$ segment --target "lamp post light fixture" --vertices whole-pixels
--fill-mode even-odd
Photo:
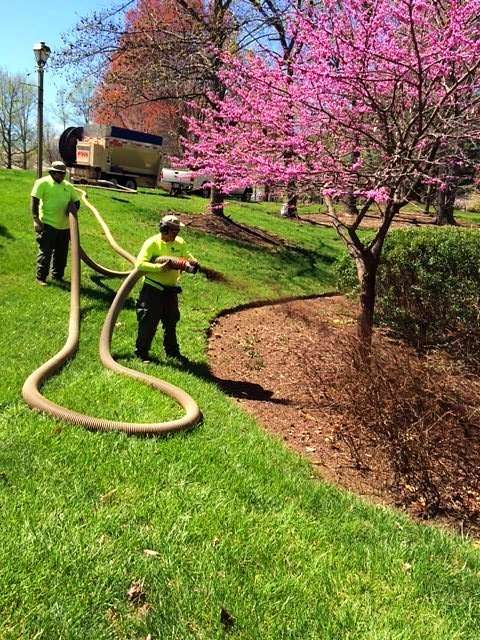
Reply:
[[[37,63],[38,83],[37,119],[37,136],[38,140],[37,159],[37,178],[42,178],[43,154],[43,80],[44,68],[51,52],[51,49],[43,42],[37,42],[33,47],[35,58]]]

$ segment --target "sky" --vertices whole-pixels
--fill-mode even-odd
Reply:
[[[62,47],[61,34],[72,29],[81,17],[112,4],[109,0],[83,0],[79,1],[59,0],[0,0],[1,15],[0,26],[0,67],[11,73],[29,73],[28,81],[37,86],[36,64],[33,52],[33,44],[42,40],[54,51]],[[53,109],[57,87],[61,86],[64,82],[60,74],[48,68],[47,62],[44,79],[44,117],[58,127],[58,123],[54,122]]]

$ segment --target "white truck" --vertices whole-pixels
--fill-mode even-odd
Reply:
[[[178,195],[184,192],[201,192],[203,196],[208,198],[210,195],[210,183],[213,177],[206,175],[199,174],[187,169],[162,168],[162,172],[160,185],[167,190],[173,195]],[[252,187],[247,187],[230,191],[228,195],[240,196],[241,200],[246,201],[250,200],[252,195]]]

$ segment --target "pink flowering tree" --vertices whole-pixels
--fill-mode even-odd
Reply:
[[[188,122],[194,142],[188,144],[189,160],[196,167],[215,176],[215,182],[224,190],[255,182],[287,186],[294,181],[298,189],[321,189],[333,224],[356,263],[360,287],[359,337],[368,345],[372,334],[376,276],[385,238],[397,213],[409,202],[423,185],[434,183],[443,189],[446,168],[462,164],[465,144],[480,137],[480,0],[324,0],[320,6],[298,12],[289,27],[295,34],[295,46],[287,65],[281,56],[251,54],[242,58],[226,57],[222,79],[227,90],[223,100],[212,100],[212,106],[203,111],[200,118]],[[378,230],[365,241],[357,232],[370,207],[379,207],[382,217]],[[337,203],[349,200],[352,217],[347,223]]]

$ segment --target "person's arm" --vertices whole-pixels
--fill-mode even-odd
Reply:
[[[80,201],[78,200],[76,201],[71,201],[69,205],[69,212],[71,212],[75,214],[77,213],[80,207]]]
[[[70,185],[71,187],[71,196],[69,205],[67,209],[66,214],[68,215],[69,211],[75,214],[77,213],[80,207],[80,200],[78,191],[72,186],[74,185]]]
[[[185,271],[189,273],[197,273],[199,266],[198,260],[187,250],[186,242],[182,239],[180,246],[181,248],[181,257],[185,260],[185,264],[180,267],[180,271]]]
[[[164,263],[158,264],[154,262],[151,262],[154,256],[152,248],[153,248],[153,243],[148,239],[143,245],[139,253],[135,262],[135,267],[139,270],[143,272],[157,273],[166,269],[168,263]]]
[[[31,209],[33,220],[34,229],[36,233],[41,233],[43,230],[43,223],[39,217],[39,211],[40,201],[38,197],[32,196],[31,199]]]

